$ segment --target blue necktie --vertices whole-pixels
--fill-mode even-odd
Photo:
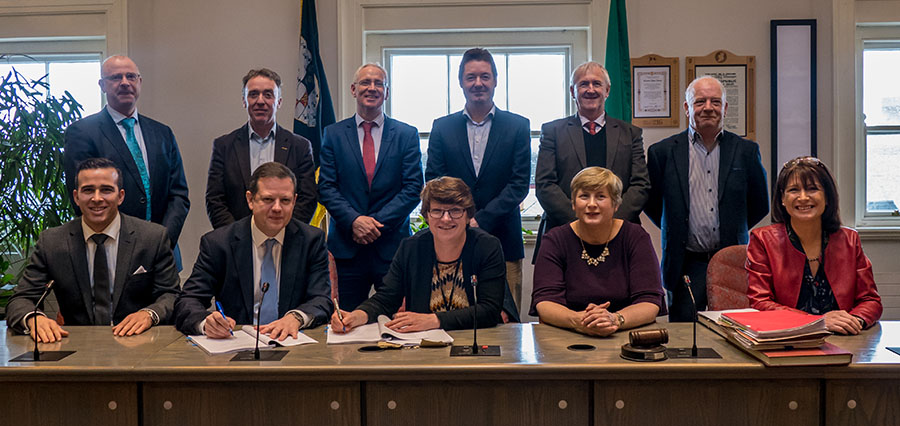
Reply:
[[[146,201],[146,215],[145,220],[151,221],[151,193],[149,176],[140,147],[135,137],[134,128],[136,120],[132,117],[124,119],[120,122],[125,129],[126,137],[126,144],[137,166],[144,189]]]
[[[263,325],[270,323],[278,319],[278,312],[279,286],[276,280],[276,271],[272,251],[273,247],[277,241],[272,238],[265,240],[265,251],[261,267],[260,276],[260,289],[262,288],[262,284],[268,282],[270,288],[263,298],[259,313],[260,324]]]

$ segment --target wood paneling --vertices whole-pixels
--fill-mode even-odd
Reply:
[[[4,382],[0,388],[0,424],[9,425],[36,425],[73,426],[93,425],[116,426],[130,426],[138,424],[137,384],[133,383],[88,382],[84,383],[26,382]]]
[[[826,426],[849,426],[864,425],[883,426],[900,424],[900,380],[875,380],[857,381],[833,380],[826,382],[826,405],[825,410]]]

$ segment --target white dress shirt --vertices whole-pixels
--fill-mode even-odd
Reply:
[[[136,107],[131,117],[135,118],[135,124],[134,129],[135,137],[141,151],[144,162],[148,175],[150,174],[150,169],[146,146],[143,138],[137,109]],[[127,146],[126,130],[121,123],[122,119],[129,118],[107,105],[106,109],[117,126],[116,126]]]

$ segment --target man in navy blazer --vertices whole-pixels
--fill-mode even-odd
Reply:
[[[471,189],[475,202],[476,212],[470,226],[480,227],[500,240],[507,266],[507,279],[517,307],[521,300],[521,269],[524,256],[520,204],[528,194],[530,178],[530,129],[528,119],[513,113],[497,109],[492,101],[497,82],[497,70],[491,54],[486,49],[474,48],[464,52],[459,69],[459,83],[466,99],[465,108],[461,111],[434,120],[429,140],[425,178],[429,180],[442,176],[450,176],[462,179]]]
[[[190,206],[187,185],[180,152],[172,131],[169,127],[148,117],[138,114],[136,104],[140,95],[142,79],[136,64],[126,56],[111,56],[103,62],[99,84],[107,99],[107,108],[74,123],[67,128],[65,136],[64,162],[67,188],[70,193],[75,190],[76,167],[82,161],[89,158],[107,158],[113,161],[123,174],[126,197],[118,210],[123,213],[163,225],[166,229],[172,246],[176,246]],[[180,256],[176,248],[176,263],[180,265]],[[82,214],[76,206],[76,214]]]
[[[243,105],[249,116],[248,123],[234,131],[215,139],[209,167],[206,195],[207,214],[214,229],[222,227],[251,214],[244,196],[249,187],[251,173],[260,165],[272,161],[284,164],[294,173],[298,180],[297,190],[298,198],[294,208],[293,218],[307,224],[311,220],[317,205],[317,195],[311,144],[306,138],[296,135],[276,124],[277,111],[282,101],[281,78],[276,72],[266,68],[250,70],[243,78]]]
[[[328,249],[334,257],[337,271],[340,309],[350,311],[367,299],[372,285],[377,290],[383,285],[382,280],[401,241],[410,235],[409,215],[419,202],[419,194],[423,186],[418,131],[413,127],[385,116],[381,108],[389,93],[386,70],[376,64],[365,64],[357,70],[350,90],[357,103],[356,115],[325,128],[320,158],[319,191],[320,200],[330,214],[328,238]]]
[[[324,233],[318,229],[291,219],[296,198],[296,176],[281,163],[269,162],[258,167],[251,176],[250,189],[244,194],[252,215],[210,232],[201,238],[200,251],[192,273],[175,302],[175,320],[177,329],[186,334],[204,334],[213,338],[227,338],[235,324],[255,324],[257,313],[261,324],[260,332],[280,341],[289,336],[296,337],[299,329],[314,327],[326,321],[331,316],[330,286]],[[208,311],[213,297],[222,305],[224,313]],[[268,291],[263,292],[263,283],[269,283]]]
[[[728,246],[749,243],[748,231],[767,214],[769,209],[766,175],[756,143],[724,130],[724,119],[727,109],[725,90],[721,83],[713,77],[700,77],[692,82],[686,90],[684,108],[690,124],[689,129],[652,145],[648,151],[648,168],[651,184],[650,196],[644,211],[661,230],[663,250],[662,264],[663,280],[670,293],[669,321],[692,321],[694,308],[683,278],[687,274],[699,311],[706,308],[706,272],[710,258],[720,249]]]

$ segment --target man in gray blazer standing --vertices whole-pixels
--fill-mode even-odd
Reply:
[[[23,275],[7,307],[7,324],[18,332],[28,332],[35,327],[35,339],[41,342],[55,342],[68,335],[55,320],[46,317],[40,310],[33,320],[32,313],[48,282],[55,281],[53,289],[58,301],[61,315],[66,325],[112,325],[112,332],[119,337],[142,333],[154,325],[169,323],[179,283],[169,239],[163,226],[119,213],[118,209],[126,194],[122,186],[123,175],[111,160],[92,158],[79,163],[74,181],[73,198],[83,215],[58,227],[45,230],[36,244]]]
[[[548,230],[575,220],[570,191],[570,183],[574,175],[586,167],[598,166],[608,168],[623,181],[623,200],[614,217],[640,224],[639,216],[647,199],[650,186],[646,164],[641,129],[605,114],[605,101],[611,90],[608,72],[597,62],[586,62],[575,69],[571,77],[570,93],[577,105],[577,114],[542,124],[540,146],[535,175],[536,196],[544,210],[537,241]]]

